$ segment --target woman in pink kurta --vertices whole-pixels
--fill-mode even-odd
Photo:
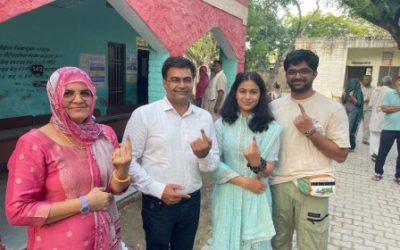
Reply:
[[[113,195],[123,192],[130,185],[129,167],[131,159],[131,143],[129,139],[126,144],[119,147],[115,133],[110,127],[93,122],[91,118],[94,110],[96,93],[95,88],[89,76],[83,71],[74,67],[63,67],[52,74],[47,84],[47,88],[52,114],[50,123],[38,129],[33,129],[20,138],[8,163],[9,172],[6,195],[6,214],[9,222],[14,225],[28,226],[28,249],[97,249],[121,249],[120,228],[116,204]]]
[[[203,65],[203,66],[200,67],[199,72],[199,80],[196,86],[195,104],[200,107],[201,107],[202,101],[205,91],[208,86],[209,82],[209,79],[207,71],[207,67]]]

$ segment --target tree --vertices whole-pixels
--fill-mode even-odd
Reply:
[[[374,25],[363,19],[358,17],[336,16],[330,13],[324,14],[317,10],[315,13],[307,15],[303,17],[303,21],[302,28],[305,30],[301,33],[303,37],[327,37],[350,36],[348,35],[360,37],[365,36],[388,36],[387,31],[381,28]],[[293,33],[295,28],[296,29],[299,22],[298,17],[290,13],[288,13],[284,18],[284,22],[286,27],[288,27],[289,33]]]
[[[397,43],[399,50],[400,48],[400,4],[398,0],[340,0],[343,6],[347,6],[349,9],[351,14],[358,16],[388,31]]]
[[[280,51],[282,51],[288,46],[289,40],[287,30],[283,25],[281,20],[277,15],[279,5],[276,3],[279,1],[263,0],[250,0],[248,7],[248,18],[246,44],[246,59],[245,66],[246,70],[253,70],[264,71],[271,68],[276,60],[276,58],[280,56]]]
[[[194,63],[196,67],[198,67],[204,64],[205,65],[209,65],[209,63],[213,60],[217,59],[219,55],[219,48],[216,40],[214,36],[211,32],[209,32],[195,42],[191,47],[186,50],[185,56]]]
[[[274,65],[272,70],[270,71],[269,78],[267,81],[267,86],[271,86],[275,81],[278,74],[281,63],[288,54],[295,49],[295,42],[298,37],[302,36],[303,33],[308,24],[306,21],[303,25],[303,20],[301,8],[299,0],[280,0],[278,1],[273,1],[276,5],[277,3],[282,7],[287,10],[290,4],[295,5],[298,12],[298,20],[297,25],[294,25],[295,27],[293,31],[289,36],[289,41],[287,46],[283,53],[280,53],[280,57],[276,61]],[[313,15],[319,11],[319,0],[316,0],[316,8],[312,15]],[[270,6],[274,3],[269,2]]]

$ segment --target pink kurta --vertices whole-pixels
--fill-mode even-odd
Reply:
[[[87,214],[77,214],[67,218],[48,225],[43,224],[49,214],[51,203],[79,197],[88,193],[94,186],[101,186],[101,183],[110,183],[110,175],[106,176],[107,181],[102,178],[94,158],[82,155],[77,147],[57,144],[38,129],[33,129],[18,140],[17,146],[8,163],[9,172],[6,199],[6,212],[10,224],[28,226],[28,249],[72,249],[76,250],[83,249],[119,249],[120,235],[120,229],[115,201],[114,198],[108,211],[100,212],[91,212]],[[113,130],[109,127],[103,125],[103,138],[110,142],[111,149],[118,146],[117,139]],[[88,156],[93,155],[92,151],[88,149]],[[105,241],[106,245],[98,244]],[[112,149],[109,154],[111,159]]]

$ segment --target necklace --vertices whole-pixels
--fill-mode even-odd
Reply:
[[[83,145],[81,145],[76,142],[71,140],[72,139],[63,133],[61,132],[59,133],[66,139],[68,143],[75,146],[76,147],[80,150],[83,150],[87,148]]]

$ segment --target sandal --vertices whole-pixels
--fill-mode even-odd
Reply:
[[[394,180],[399,186],[400,184],[400,178],[394,178]]]
[[[375,181],[379,181],[383,178],[381,174],[377,174],[375,173],[373,177],[371,179]],[[399,177],[399,181],[400,183],[400,179]]]

